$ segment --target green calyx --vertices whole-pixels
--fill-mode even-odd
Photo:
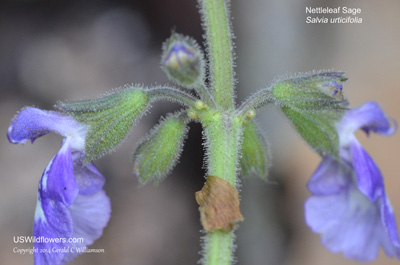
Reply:
[[[242,171],[243,176],[248,176],[254,173],[266,181],[268,169],[270,162],[268,151],[267,144],[264,138],[258,129],[254,121],[250,120],[244,127],[243,133],[242,148],[242,155],[240,159],[240,164]]]
[[[312,148],[322,156],[327,153],[339,159],[339,139],[336,127],[336,122],[338,122],[344,114],[344,110],[327,110],[311,112],[312,111],[302,111],[286,107],[281,107],[283,113],[290,119],[301,136]]]
[[[347,80],[342,72],[322,72],[315,74],[301,76],[277,82],[272,88],[272,93],[269,95],[271,100],[280,106],[286,106],[303,110],[341,109],[343,109],[347,103],[343,96],[342,91],[343,87],[341,82]]]
[[[283,112],[292,122],[304,140],[322,156],[327,153],[339,159],[339,139],[336,127],[336,123],[341,119],[346,109],[347,101],[345,100],[342,92],[343,88],[342,82],[346,81],[347,79],[342,72],[320,72],[314,74],[304,75],[278,82],[271,88],[269,96],[272,101],[281,108]]]
[[[156,125],[147,137],[140,143],[135,152],[133,157],[134,165],[134,172],[142,185],[152,180],[159,183],[173,168],[177,162],[183,149],[183,144],[188,132],[187,124],[189,120],[180,113],[169,116]]]
[[[127,135],[134,124],[143,114],[147,110],[150,100],[144,89],[131,87],[126,89],[98,99],[73,102],[69,103],[59,103],[58,107],[73,117],[79,122],[90,125],[85,141],[85,163],[88,163],[113,150]]]

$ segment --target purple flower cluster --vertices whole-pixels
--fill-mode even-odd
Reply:
[[[51,132],[55,132],[64,137],[61,148],[49,163],[40,179],[33,228],[33,235],[41,240],[35,241],[35,248],[47,251],[38,251],[35,255],[35,264],[64,264],[70,261],[79,254],[78,249],[82,249],[91,244],[100,237],[110,217],[111,208],[109,199],[102,188],[106,179],[93,164],[83,165],[84,155],[85,137],[89,127],[78,122],[71,117],[55,112],[50,112],[30,107],[21,110],[13,120],[8,130],[8,138],[11,143],[21,144],[29,140],[33,143],[37,138]]]
[[[356,130],[361,129],[368,134],[372,132],[384,135],[392,135],[395,131],[397,126],[392,126],[391,120],[386,117],[382,109],[375,102],[369,102],[360,107],[347,111],[343,118],[337,125],[340,141],[340,161],[327,154],[309,181],[307,186],[313,195],[305,202],[305,214],[306,222],[313,231],[322,235],[322,243],[332,252],[343,252],[345,257],[365,261],[373,261],[377,256],[381,246],[386,254],[391,257],[395,256],[400,260],[400,243],[394,215],[388,198],[385,192],[383,177],[378,167],[353,134]]]

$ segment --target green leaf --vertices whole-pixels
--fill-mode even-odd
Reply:
[[[339,110],[304,111],[298,110],[287,107],[281,107],[283,112],[292,122],[297,130],[304,140],[322,156],[327,153],[339,159],[339,139],[335,123],[339,121],[343,115],[345,111]]]
[[[59,103],[57,107],[74,117],[78,121],[90,125],[85,141],[85,163],[88,163],[113,150],[127,135],[134,124],[143,114],[147,109],[150,101],[144,89],[138,88],[133,88],[129,88],[98,99],[73,102],[69,103]]]
[[[268,168],[270,163],[270,158],[268,152],[267,144],[263,136],[259,131],[254,121],[251,121],[245,125],[243,133],[242,151],[242,155],[240,161],[243,176],[248,176],[254,173],[260,177],[264,180],[266,180],[268,172]]]
[[[189,119],[181,113],[179,113],[168,116],[155,126],[147,137],[140,143],[133,156],[134,166],[134,172],[142,185],[152,180],[159,182],[172,170],[177,163],[183,148],[183,143],[187,135],[188,130],[187,125]]]

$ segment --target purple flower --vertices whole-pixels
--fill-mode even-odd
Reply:
[[[357,140],[354,133],[358,128],[364,130],[368,135],[370,131],[388,136],[395,132],[397,126],[391,126],[391,122],[385,115],[381,108],[375,102],[369,102],[360,107],[347,111],[342,120],[338,123],[337,127],[340,139],[340,154],[341,162],[328,155],[324,159],[308,182],[308,187],[312,194],[305,204],[305,214],[306,222],[314,232],[322,234],[322,242],[332,253],[343,252],[345,257],[365,261],[373,261],[377,256],[381,246],[386,254],[391,257],[395,256],[400,260],[400,244],[394,215],[388,198],[385,192],[383,178],[379,168]]]
[[[13,120],[8,130],[8,138],[11,143],[18,144],[24,143],[28,140],[32,141],[50,132],[56,132],[64,137],[61,149],[50,162],[44,171],[39,184],[38,195],[34,219],[33,232],[35,239],[35,247],[38,251],[35,255],[35,264],[64,264],[70,261],[84,250],[86,246],[91,244],[100,236],[110,217],[110,202],[102,188],[106,180],[93,164],[83,165],[84,155],[85,137],[89,127],[78,122],[71,117],[55,112],[44,111],[36,108],[29,107],[21,110]]]

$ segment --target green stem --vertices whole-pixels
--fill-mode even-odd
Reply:
[[[206,138],[208,146],[207,147],[208,176],[217,176],[227,181],[235,187],[236,182],[237,168],[240,147],[240,139],[243,127],[241,121],[231,115],[231,112],[223,113],[213,110],[205,114],[200,118],[205,131]],[[204,254],[203,260],[205,265],[231,265],[233,248],[233,231],[218,231],[208,231],[205,237]]]
[[[242,131],[242,124],[233,118],[234,100],[233,89],[234,85],[232,45],[230,28],[229,13],[227,5],[225,0],[199,0],[200,5],[207,38],[209,66],[208,72],[210,76],[210,84],[216,107],[221,111],[213,110],[199,118],[204,128],[207,139],[208,169],[208,174],[219,177],[227,181],[234,186],[236,182],[236,168],[240,146],[240,138]],[[233,231],[208,231],[205,237],[204,252],[203,261],[204,265],[230,265],[232,260]],[[232,110],[227,112],[224,110]]]
[[[216,232],[211,232],[206,235],[205,243],[207,246],[205,250],[204,264],[209,265],[231,265],[231,252],[233,241],[233,232],[215,231]]]
[[[148,98],[149,96],[151,100],[167,100],[176,102],[189,107],[195,108],[195,103],[197,99],[197,98],[190,94],[184,91],[169,87],[155,87],[147,90],[146,91]]]
[[[212,96],[210,92],[207,88],[205,84],[203,83],[201,84],[195,88],[196,91],[202,100],[209,106],[215,109],[216,105]]]
[[[272,90],[272,86],[267,88],[259,91],[255,93],[243,102],[241,106],[237,109],[237,113],[239,117],[245,115],[247,111],[252,110],[256,110],[264,106],[269,103],[273,102],[271,99],[270,95]]]
[[[220,108],[225,110],[234,108],[233,86],[234,86],[232,45],[229,18],[228,19],[229,13],[225,0],[199,0],[207,38],[209,62],[209,72],[211,84],[213,91],[216,105]]]
[[[201,117],[201,120],[206,134],[208,146],[208,175],[217,176],[227,181],[234,186],[236,181],[236,169],[239,147],[239,141],[242,131],[242,126],[238,118],[234,118],[228,113],[221,113],[218,111],[212,111]]]

